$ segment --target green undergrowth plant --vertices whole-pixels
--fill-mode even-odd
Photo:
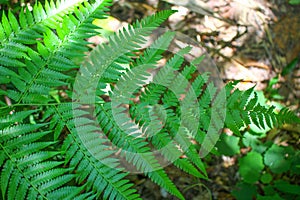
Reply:
[[[246,129],[243,130],[243,136],[242,138],[235,135],[230,135],[223,133],[220,137],[220,139],[216,145],[217,152],[222,155],[232,157],[237,157],[238,173],[239,180],[232,191],[232,195],[238,200],[257,199],[261,200],[266,199],[276,199],[280,200],[285,199],[299,199],[300,197],[299,177],[300,161],[300,152],[296,142],[299,140],[299,129],[295,128],[287,133],[282,130],[267,126],[259,127],[251,122]],[[262,92],[255,91],[259,97],[259,101],[261,105],[265,105],[267,101]],[[277,108],[280,107],[277,103],[272,102]]]
[[[202,60],[197,58],[186,66],[184,56],[191,51],[191,47],[183,48],[172,56],[153,78],[153,82],[149,83],[150,72],[157,69],[157,65],[164,55],[176,34],[168,30],[147,48],[141,50],[140,46],[147,42],[146,38],[166,20],[175,11],[165,10],[137,22],[119,31],[109,38],[109,42],[91,48],[87,39],[98,34],[99,27],[93,24],[94,19],[104,19],[111,1],[105,0],[83,1],[62,1],[46,1],[44,6],[37,2],[31,11],[27,8],[16,14],[10,11],[2,13],[0,28],[0,139],[1,195],[2,199],[141,199],[134,185],[126,178],[129,172],[140,172],[180,200],[185,198],[164,169],[164,163],[171,163],[183,171],[201,179],[208,179],[202,157],[211,151],[219,138],[219,132],[224,127],[230,128],[236,136],[241,136],[241,131],[251,123],[261,127],[276,127],[286,123],[296,123],[300,120],[291,112],[285,108],[277,112],[274,108],[260,105],[253,88],[246,91],[240,91],[234,88],[234,82],[220,89],[211,81],[208,73],[198,74],[196,65]]]
[[[288,2],[292,5],[299,5],[300,4],[300,0],[291,0]]]
[[[253,198],[261,200],[266,199],[276,199],[280,200],[287,199],[300,199],[300,194],[299,179],[296,177],[299,177],[300,152],[297,148],[290,146],[283,146],[270,141],[262,142],[256,134],[256,136],[246,131],[245,137],[242,141],[246,147],[253,148],[247,154],[240,158],[238,162],[239,166],[239,172],[241,179],[237,184],[232,192],[233,195],[238,199],[253,199]]]
[[[252,128],[244,133],[244,138],[240,140],[237,136],[223,136],[222,138],[223,142],[220,141],[217,145],[221,154],[229,156],[236,156],[240,154],[240,149],[250,149],[244,155],[240,155],[238,161],[239,170],[238,171],[240,178],[235,187],[232,191],[232,195],[238,199],[253,199],[253,198],[261,200],[266,199],[276,199],[280,200],[285,199],[300,199],[299,175],[300,161],[300,152],[298,147],[291,144],[287,144],[283,145],[270,139],[272,133],[260,132],[256,128]],[[227,150],[223,146],[228,146]]]

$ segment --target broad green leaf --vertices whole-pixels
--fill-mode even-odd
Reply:
[[[259,180],[261,172],[263,169],[264,168],[263,159],[262,155],[256,152],[251,152],[246,155],[246,156],[239,159],[239,163],[240,169],[239,167],[239,172],[243,179],[246,183],[254,183]]]
[[[257,192],[256,191],[256,186],[254,185],[242,182],[239,182],[234,189],[231,194],[238,200],[252,200],[255,196]]]
[[[295,5],[300,4],[300,0],[290,0],[289,3],[293,5]]]
[[[232,156],[239,153],[240,151],[240,147],[238,143],[239,143],[240,138],[235,136],[229,136],[225,134],[221,134],[220,139],[220,140],[216,145],[217,149],[218,147],[218,152],[226,156]]]
[[[0,0],[0,4],[6,4],[10,1],[7,0]]]
[[[264,161],[267,166],[269,167],[272,172],[277,173],[281,173],[285,172],[289,170],[291,165],[291,157],[293,153],[293,152],[292,148],[288,147],[282,147],[275,144],[273,144],[266,152],[264,157]]]
[[[300,151],[298,150],[295,154],[292,159],[291,167],[290,170],[292,174],[296,174],[299,175],[300,173]]]
[[[267,185],[263,187],[263,191],[266,196],[272,196],[276,194],[277,192],[273,187],[273,186],[269,184],[270,185]]]
[[[282,180],[278,180],[274,183],[274,187],[279,190],[285,193],[296,194],[296,195],[300,195],[300,186],[298,185],[291,184],[286,181]]]
[[[263,153],[268,147],[268,145],[266,143],[264,144],[259,140],[260,136],[254,135],[248,132],[247,132],[242,136],[244,136],[242,140],[243,144],[247,147],[251,147],[253,149],[251,150],[259,153]]]
[[[270,173],[266,173],[262,175],[260,180],[261,180],[262,183],[267,184],[271,182],[273,178],[271,174]]]
[[[259,195],[257,196],[257,200],[285,200],[278,195],[279,194],[275,194],[271,196],[263,196]]]

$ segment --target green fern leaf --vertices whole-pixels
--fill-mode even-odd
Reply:
[[[79,184],[86,180],[85,188],[92,191],[98,197],[102,194],[103,199],[111,198],[111,196],[122,199],[139,199],[138,195],[135,194],[136,190],[132,189],[129,189],[132,185],[123,180],[127,173],[120,173],[121,169],[117,169],[118,164],[116,159],[108,158],[115,152],[108,150],[109,146],[103,145],[108,142],[106,139],[99,137],[99,128],[91,124],[94,122],[84,117],[88,112],[75,108],[79,106],[69,104],[65,104],[58,107],[54,107],[53,112],[60,117],[58,118],[54,118],[54,126],[62,124],[67,127],[71,134],[67,138],[64,143],[63,150],[66,156],[66,163],[67,163],[78,172],[77,175],[76,180]],[[51,111],[50,113],[47,115],[51,115]],[[57,119],[59,119],[58,124]]]
[[[3,11],[2,18],[2,25],[4,29],[4,33],[6,34],[6,38],[9,38],[12,32],[12,29],[7,17],[5,13]]]
[[[66,174],[70,169],[57,167],[63,163],[51,160],[60,153],[58,152],[44,150],[57,143],[52,141],[46,142],[38,142],[40,138],[50,135],[51,131],[36,131],[45,128],[45,124],[39,124],[35,125],[31,124],[21,124],[13,125],[12,122],[16,121],[20,122],[28,117],[34,111],[25,111],[13,114],[5,119],[11,123],[6,123],[7,126],[1,128],[0,141],[1,139],[0,150],[2,157],[1,165],[2,171],[0,175],[2,199],[28,198],[35,193],[36,198],[45,197],[46,193],[51,194],[51,191],[57,189],[65,183],[69,182],[74,178],[74,174]]]

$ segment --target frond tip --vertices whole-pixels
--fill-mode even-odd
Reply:
[[[274,106],[269,106],[269,107],[262,105],[258,102],[258,97],[253,87],[245,91],[241,91],[237,89],[234,90],[233,93],[230,93],[233,89],[232,85],[228,84],[226,87],[227,93],[227,111],[226,116],[225,125],[233,131],[237,135],[241,136],[240,130],[244,129],[248,125],[253,124],[259,128],[262,129],[278,127],[282,126],[285,123],[293,124],[300,123],[300,119],[291,111],[287,108],[283,108],[278,112],[276,111]]]

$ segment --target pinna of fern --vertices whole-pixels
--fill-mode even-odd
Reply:
[[[13,15],[11,11],[8,11],[8,15],[4,12],[3,12],[0,26],[1,54],[0,64],[5,66],[16,67],[24,67],[24,61],[20,58],[26,58],[30,60],[27,52],[29,49],[27,45],[37,44],[39,41],[38,39],[43,37],[44,32],[49,28],[54,29],[58,27],[67,14],[71,14],[78,5],[83,2],[78,0],[70,2],[62,0],[55,3],[51,0],[50,2],[46,1],[45,4],[45,8],[38,2],[34,5],[32,13],[27,6],[24,11],[20,11],[19,20]]]
[[[262,129],[279,127],[286,123],[289,124],[295,124],[300,123],[300,119],[291,111],[287,108],[283,108],[279,111],[276,111],[274,106],[267,107],[259,103],[258,96],[254,91],[254,87],[247,89],[249,90],[241,91],[233,87],[238,83],[234,82],[226,85],[227,105],[227,110],[226,115],[225,126],[233,131],[234,134],[241,136],[241,131],[248,125],[252,124]]]
[[[65,157],[65,164],[67,164],[76,171],[76,183],[79,184],[86,182],[82,187],[83,190],[91,191],[98,199],[100,196],[104,199],[139,199],[139,196],[134,189],[130,187],[134,184],[127,182],[129,181],[123,178],[128,174],[121,171],[123,170],[117,166],[119,166],[118,160],[112,157],[116,152],[109,147],[110,141],[105,136],[102,131],[93,121],[86,117],[88,111],[81,109],[79,104],[67,104],[51,107],[51,108],[45,117],[49,116],[53,116],[52,121],[52,125],[54,129],[64,127],[71,133],[67,136],[62,147],[63,154]]]
[[[70,77],[68,73],[71,69],[79,68],[75,61],[78,56],[84,56],[84,52],[88,51],[85,39],[97,34],[97,26],[92,24],[93,19],[105,17],[104,12],[110,1],[104,0],[98,0],[91,4],[85,1],[83,4],[77,2],[63,1],[57,1],[55,5],[52,0],[49,4],[46,0],[45,10],[38,2],[34,7],[32,13],[27,9],[19,14],[19,21],[9,11],[7,19],[6,14],[2,16],[1,35],[2,40],[1,45],[0,60],[1,84],[11,84],[5,94],[14,101],[20,103],[46,103],[52,100],[49,95],[53,88],[66,85],[70,82]]]
[[[69,183],[75,178],[75,174],[69,173],[73,170],[70,168],[63,167],[64,161],[56,156],[61,155],[61,152],[52,148],[56,145],[57,141],[50,140],[46,139],[51,135],[51,131],[47,130],[48,123],[31,124],[27,122],[29,116],[38,111],[32,110],[30,111],[21,111],[1,118],[0,120],[2,125],[0,133],[0,143],[1,147],[0,152],[1,156],[0,165],[2,170],[0,175],[1,189],[1,193],[2,199],[55,199],[53,198],[64,199],[66,198],[71,199],[76,196],[80,199],[84,199],[92,195],[88,193],[81,194],[83,188],[66,184]]]

